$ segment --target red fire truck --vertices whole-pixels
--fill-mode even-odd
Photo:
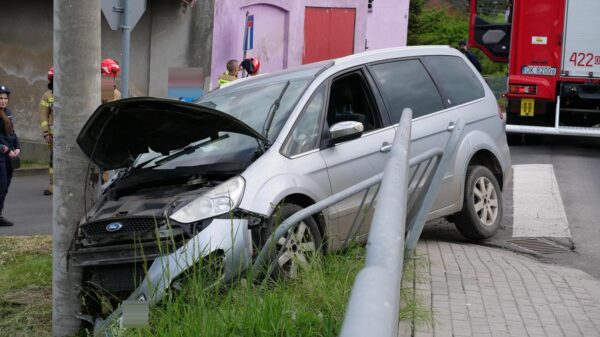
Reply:
[[[498,62],[508,62],[507,111],[507,132],[526,134],[550,134],[561,135],[600,136],[600,0],[470,0],[470,23],[469,44],[480,49],[492,60]]]

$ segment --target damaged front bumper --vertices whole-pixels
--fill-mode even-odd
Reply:
[[[206,228],[193,237],[171,254],[158,256],[151,265],[143,281],[126,300],[146,302],[153,304],[159,302],[166,293],[174,280],[195,265],[199,263],[201,259],[220,251],[224,257],[223,273],[219,281],[227,282],[235,278],[250,265],[252,253],[252,242],[247,219],[214,219]],[[122,310],[120,306],[105,320],[99,320],[95,322],[94,334],[100,336],[122,318]]]

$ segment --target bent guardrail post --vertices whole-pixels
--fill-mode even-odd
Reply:
[[[408,254],[412,254],[414,250],[423,229],[431,208],[435,200],[438,191],[451,159],[454,153],[465,125],[464,119],[460,118],[456,122],[455,127],[452,131],[450,138],[445,148],[442,156],[437,166],[433,176],[427,186],[427,191],[423,200],[416,214],[409,224],[409,230],[406,241],[406,247]]]
[[[391,151],[391,155],[385,168],[378,199],[378,205],[375,212],[368,240],[365,266],[357,275],[351,294],[341,332],[341,337],[368,336],[398,336],[398,318],[400,298],[400,290],[403,262],[408,180],[408,163],[412,117],[412,110],[404,109]],[[379,324],[372,324],[375,318]]]

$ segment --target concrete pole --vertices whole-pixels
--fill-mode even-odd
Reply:
[[[94,184],[90,183],[94,174],[86,175],[88,160],[75,142],[80,129],[91,114],[100,103],[100,77],[101,11],[100,0],[54,0],[54,47],[53,51],[55,72],[54,81],[54,180],[53,215],[53,336],[72,336],[79,330],[80,322],[74,315],[80,311],[79,295],[81,279],[81,270],[68,265],[67,256],[78,223],[83,216],[91,197],[95,195]],[[87,200],[83,193],[87,184]]]
[[[122,98],[129,98],[129,75],[130,53],[130,36],[132,28],[130,25],[130,9],[129,0],[123,0],[123,6],[122,23],[121,27],[122,31],[122,55],[123,57],[121,63],[122,74],[121,77],[121,84]]]

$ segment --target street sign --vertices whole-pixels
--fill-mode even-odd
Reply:
[[[253,49],[254,21],[254,15],[249,15],[245,17],[247,18],[246,19],[245,36],[243,48],[244,52],[248,50],[249,50]]]
[[[112,30],[119,30],[123,22],[122,15],[124,6],[123,2],[126,0],[102,0],[101,9],[109,25]],[[146,0],[127,0],[129,8],[129,28],[132,29],[137,23],[145,11],[146,7]]]

